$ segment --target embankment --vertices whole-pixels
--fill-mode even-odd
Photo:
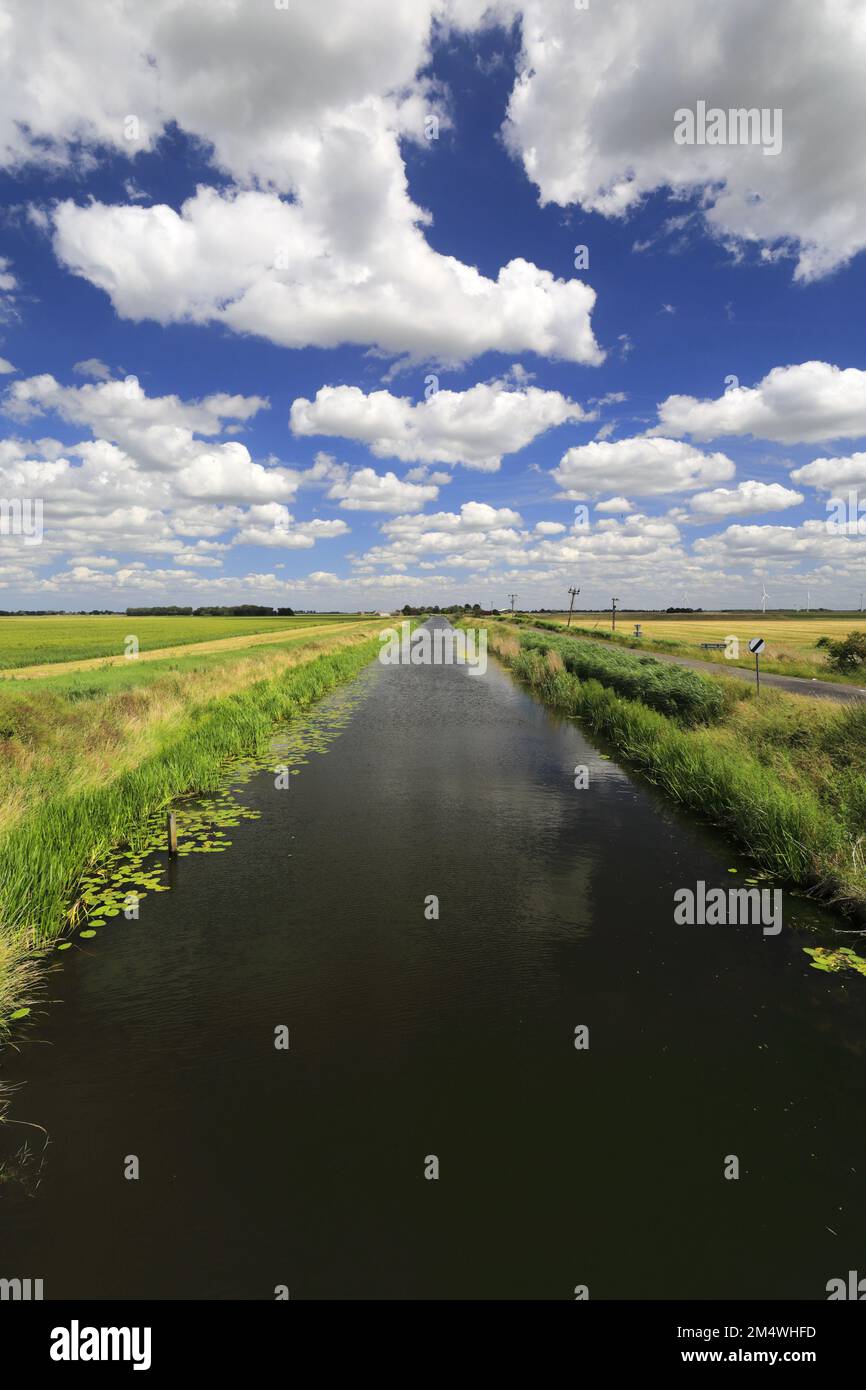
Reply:
[[[577,719],[610,742],[620,759],[638,770],[674,800],[725,832],[768,876],[835,906],[866,926],[866,867],[862,850],[866,820],[866,707],[837,707],[773,691],[762,692],[759,700],[745,687],[668,667],[559,636],[547,638],[494,624],[488,627],[488,646],[513,673],[552,707]]]
[[[377,654],[380,619],[360,632],[354,631],[233,654],[215,662],[190,655],[165,671],[151,667],[138,684],[118,686],[113,670],[92,673],[89,685],[67,679],[5,688],[0,693],[0,1036],[7,1031],[12,1016],[30,1005],[40,973],[40,956],[62,931],[75,907],[78,885],[84,871],[115,845],[133,843],[147,817],[183,793],[214,789],[227,759],[260,751],[278,728],[340,683],[353,679]]]

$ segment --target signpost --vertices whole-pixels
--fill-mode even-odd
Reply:
[[[759,636],[750,640],[748,644],[750,652],[755,655],[756,671],[756,687],[758,694],[760,690],[759,657],[765,646],[765,640]]]

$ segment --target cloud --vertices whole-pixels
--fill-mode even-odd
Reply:
[[[326,455],[319,455],[311,469],[299,470],[254,460],[243,443],[217,438],[228,420],[249,420],[268,403],[263,398],[215,393],[196,401],[184,401],[175,395],[148,397],[135,378],[66,388],[48,373],[12,383],[2,401],[3,412],[20,422],[52,414],[69,426],[84,427],[94,436],[66,445],[50,437],[35,441],[10,439],[0,442],[0,495],[43,499],[45,539],[28,562],[45,565],[65,551],[74,551],[83,564],[90,550],[178,555],[197,565],[212,565],[228,542],[216,539],[242,533],[246,542],[300,549],[349,530],[344,520],[317,520],[295,524],[286,507],[303,485],[329,486],[348,473]],[[280,536],[273,539],[274,519],[261,508],[278,510]],[[186,538],[197,538],[197,549],[191,553]]]
[[[351,439],[366,443],[377,457],[395,457],[407,462],[460,464],[484,471],[498,470],[503,454],[518,452],[550,427],[587,418],[581,407],[557,392],[531,387],[513,390],[500,381],[489,384],[479,384],[461,393],[441,389],[419,404],[382,390],[366,394],[355,386],[321,387],[314,402],[301,398],[294,401],[290,415],[291,428],[296,435],[324,434]]]
[[[90,358],[74,363],[72,370],[75,374],[85,376],[97,381],[106,382],[112,380],[113,374],[110,368],[98,358]]]
[[[349,510],[383,512],[404,512],[419,511],[428,501],[433,501],[438,497],[439,489],[436,485],[413,483],[401,480],[392,472],[377,474],[373,468],[367,467],[356,470],[346,479],[333,483],[327,493],[328,500],[337,500],[342,508]]]
[[[681,441],[664,438],[640,436],[612,442],[594,441],[568,450],[551,474],[562,489],[561,497],[577,501],[598,497],[613,487],[637,496],[651,496],[689,490],[730,479],[735,473],[734,463],[723,453],[706,454]]]
[[[591,364],[603,360],[590,325],[596,292],[578,279],[564,280],[518,257],[490,276],[431,247],[424,232],[433,219],[409,194],[401,141],[423,145],[427,117],[433,113],[448,130],[447,102],[424,70],[430,62],[432,33],[482,25],[488,6],[477,0],[367,0],[363,7],[336,0],[286,6],[159,0],[132,7],[120,0],[81,0],[48,13],[19,3],[5,16],[3,37],[6,80],[0,98],[0,163],[16,168],[27,162],[87,172],[106,150],[131,158],[154,148],[172,122],[194,139],[228,186],[202,187],[177,210],[167,205],[143,205],[141,192],[131,183],[124,205],[64,200],[53,210],[54,248],[63,265],[108,293],[118,314],[136,320],[213,322],[290,347],[360,344],[417,359],[459,363],[487,351],[538,353]],[[63,81],[57,79],[57,54],[62,54]]]
[[[494,279],[430,248],[417,224],[421,217],[403,189],[397,208],[386,184],[392,179],[405,182],[396,143],[389,162],[399,164],[399,171],[368,170],[373,153],[363,148],[364,136],[340,132],[332,137],[338,145],[315,175],[327,184],[317,190],[317,200],[328,202],[328,190],[340,189],[347,205],[310,212],[302,194],[291,204],[268,192],[202,188],[176,212],[165,204],[149,208],[61,202],[54,213],[55,253],[65,266],[107,293],[120,316],[139,321],[215,323],[292,348],[370,345],[386,355],[403,354],[414,360],[460,363],[487,351],[528,352],[594,365],[604,360],[590,326],[596,291],[578,280],[563,281],[519,257],[507,263]],[[353,179],[358,201],[371,197],[369,212],[352,206]]]
[[[603,513],[628,513],[634,510],[633,505],[627,497],[617,496],[595,504],[595,508],[596,512]]]
[[[491,533],[522,524],[520,514],[508,508],[495,508],[485,503],[470,501],[462,505],[459,513],[442,512],[418,516],[402,516],[383,524],[382,529],[386,534],[403,536],[414,535],[432,529],[442,534],[460,535],[479,532]]]
[[[566,0],[523,0],[523,47],[505,129],[507,144],[538,188],[542,203],[575,204],[608,217],[623,217],[655,190],[668,189],[677,198],[694,194],[708,230],[730,245],[759,244],[772,257],[796,255],[795,278],[808,282],[830,272],[866,246],[866,152],[862,140],[862,74],[866,57],[866,30],[849,4],[797,0],[757,7],[745,0],[718,5],[711,0],[669,0],[657,7],[630,0],[578,9]],[[754,107],[783,110],[781,153],[767,158],[759,145],[677,145],[673,139],[675,110],[694,107],[699,98],[723,110]]]
[[[837,562],[849,571],[851,566],[862,566],[866,558],[866,540],[829,531],[826,520],[806,520],[799,527],[771,525],[732,525],[722,532],[696,541],[694,547],[695,555],[728,566],[732,564],[766,565],[794,564],[803,560],[823,559]]]
[[[836,493],[849,490],[866,489],[866,452],[857,452],[847,457],[833,457],[819,458],[806,465],[792,470],[791,477],[795,482],[806,484],[819,490]]]
[[[12,374],[16,372],[17,370],[7,359],[0,357],[0,375]]]
[[[2,413],[15,420],[27,421],[51,412],[70,424],[87,426],[95,433],[137,453],[154,468],[169,468],[191,455],[193,433],[212,437],[220,433],[226,420],[248,420],[268,405],[266,398],[218,393],[193,402],[183,402],[175,395],[149,398],[135,377],[78,387],[64,387],[49,373],[13,382],[2,401]]]
[[[349,529],[346,523],[340,519],[323,520],[313,519],[296,526],[292,515],[285,506],[273,503],[250,507],[245,515],[244,522],[233,538],[233,545],[253,545],[281,549],[311,549],[318,539],[331,538],[346,534]]]
[[[16,292],[18,285],[17,281],[10,269],[11,263],[6,257],[0,256],[0,323],[11,323],[19,317]],[[0,38],[2,38],[2,31],[0,31]]]
[[[803,494],[776,483],[770,484],[750,480],[739,483],[736,488],[719,488],[694,494],[688,501],[693,520],[708,521],[720,520],[732,516],[743,516],[784,510],[804,502]]]
[[[783,443],[808,443],[837,438],[866,436],[866,372],[855,368],[843,369],[819,360],[773,369],[754,387],[736,387],[717,398],[706,400],[680,395],[669,396],[659,407],[659,423],[654,432],[677,436],[688,434],[702,441],[729,435],[750,435]]]

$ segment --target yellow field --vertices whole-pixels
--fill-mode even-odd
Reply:
[[[657,642],[682,642],[692,649],[682,654],[712,660],[725,659],[722,652],[705,652],[700,649],[701,642],[723,642],[730,636],[737,636],[740,644],[740,662],[744,664],[752,661],[746,644],[751,637],[762,636],[767,644],[760,660],[765,669],[776,667],[791,674],[813,674],[826,669],[825,650],[814,645],[822,635],[837,640],[853,630],[866,630],[866,615],[778,618],[737,614],[713,618],[690,617],[639,617],[617,614],[617,634],[627,638],[633,637],[635,621],[641,622],[643,641],[649,646]],[[610,616],[596,613],[589,615],[575,613],[572,618],[572,627],[610,631]],[[564,624],[568,617],[566,613],[546,616]]]

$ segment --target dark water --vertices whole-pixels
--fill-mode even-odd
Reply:
[[[230,852],[179,861],[172,891],[143,901],[139,922],[117,920],[67,955],[50,983],[51,1004],[3,1069],[20,1088],[9,1114],[48,1130],[5,1129],[2,1143],[28,1141],[35,1157],[0,1187],[0,1275],[45,1279],[45,1297],[271,1298],[281,1283],[297,1298],[566,1298],[585,1283],[592,1298],[824,1298],[827,1279],[866,1268],[863,1023],[866,980],[815,971],[790,920],[808,921],[810,910],[789,898],[781,937],[764,937],[758,927],[675,927],[672,892],[699,879],[727,888],[749,870],[713,836],[676,814],[587,743],[574,725],[554,718],[492,665],[483,678],[455,668],[371,668],[362,678],[363,695],[342,734],[280,792],[271,773],[256,774],[239,795],[264,815],[235,829]],[[290,1051],[274,1050],[274,1027],[289,1026]],[[725,1156],[739,1156],[740,1180],[724,1180]],[[589,765],[590,788],[574,789],[575,765]],[[574,1029],[588,1024],[590,1049],[574,1050]],[[426,1156],[439,1156],[439,1181],[424,1179]],[[124,1159],[139,1158],[140,1180],[124,1179]],[[439,921],[425,920],[425,898],[439,897]]]

